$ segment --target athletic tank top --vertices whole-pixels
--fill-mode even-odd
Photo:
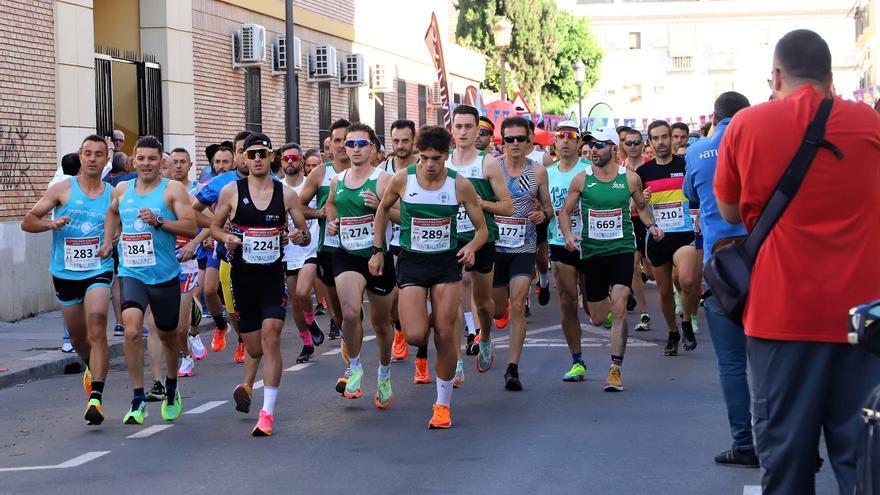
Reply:
[[[400,245],[402,249],[412,252],[427,254],[436,254],[456,250],[458,245],[456,239],[456,219],[458,204],[455,185],[456,175],[455,170],[447,170],[447,177],[441,186],[434,190],[425,189],[419,184],[416,173],[417,166],[413,165],[407,168],[407,180],[406,187],[400,201],[401,207],[401,230]]]
[[[277,181],[272,181],[273,189],[272,197],[266,209],[260,210],[255,206],[250,195],[247,177],[237,180],[238,201],[235,214],[231,220],[231,227],[230,232],[242,238],[242,245],[231,254],[231,261],[239,265],[280,265],[282,254],[280,235],[287,225],[287,217],[283,194],[283,185]]]
[[[319,228],[317,219],[307,219],[306,223],[309,229],[310,235],[310,244],[305,247],[299,246],[290,242],[284,246],[283,262],[287,264],[286,268],[289,270],[294,270],[302,267],[307,259],[315,257],[317,249],[319,232]],[[306,182],[304,178],[298,186],[292,187],[283,182],[284,186],[293,189],[299,196]],[[288,219],[288,232],[292,231],[296,227],[292,219]],[[307,207],[311,208],[316,208],[316,199],[314,196]]]
[[[656,158],[639,167],[636,172],[640,177],[645,188],[651,187],[652,195],[648,203],[652,209],[655,223],[666,233],[683,232],[693,232],[693,223],[689,214],[690,207],[689,202],[683,191],[686,164],[683,157],[674,154],[671,162],[665,165],[657,165]]]
[[[113,270],[113,260],[109,257],[105,259],[100,258],[97,253],[104,240],[104,217],[111,201],[112,186],[101,181],[104,190],[96,197],[92,199],[81,190],[76,177],[70,177],[70,197],[66,204],[58,207],[54,210],[54,218],[65,216],[70,217],[70,222],[62,228],[52,232],[52,254],[49,271],[55,277],[67,280],[83,280]]]
[[[526,157],[530,159],[539,165],[543,166],[544,160],[545,151],[535,148]]]
[[[199,271],[198,264],[198,259],[204,255],[204,249],[200,243],[196,248],[192,259],[180,262],[181,269],[181,273],[186,274],[196,273]],[[193,239],[185,236],[177,235],[176,237],[175,252],[176,258],[180,259],[181,255],[180,251]],[[194,197],[198,190],[198,183],[192,180],[187,189],[188,194]],[[201,232],[202,228],[197,228],[198,232]]]
[[[611,182],[602,182],[594,175],[592,167],[586,169],[584,185],[581,194],[580,207],[584,223],[581,233],[581,258],[585,259],[595,256],[603,256],[636,251],[632,220],[630,214],[630,203],[631,193],[627,179],[627,170],[625,166],[618,166],[618,173]]]
[[[537,253],[537,239],[535,226],[527,217],[529,213],[535,210],[535,201],[537,197],[538,187],[534,171],[535,162],[528,158],[525,159],[525,167],[520,176],[511,176],[505,165],[504,157],[500,157],[499,161],[513,204],[513,215],[509,217],[505,216],[495,215],[495,220],[498,225],[499,235],[496,245],[496,251],[503,253]]]
[[[484,151],[479,152],[472,162],[465,164],[457,165],[453,164],[454,149],[445,163],[446,167],[469,179],[481,199],[494,202],[498,200],[489,182],[485,177],[483,168],[484,160],[487,155]],[[473,240],[475,232],[474,226],[467,215],[463,205],[459,205],[457,216],[457,237],[464,244]],[[495,242],[498,237],[498,228],[493,214],[484,211],[484,217],[487,225],[489,236],[487,242]]]
[[[389,246],[400,246],[400,225],[392,222],[389,219],[389,224],[391,231],[391,236],[389,242]],[[389,158],[385,164],[385,171],[389,174],[393,176],[396,172],[394,168],[393,158]],[[419,163],[418,159],[414,164],[418,164]]]
[[[344,171],[337,176],[334,201],[339,219],[339,234],[340,248],[350,254],[369,259],[372,253],[374,229],[374,210],[366,206],[364,202],[363,194],[368,191],[377,195],[377,182],[383,170],[377,167],[363,184],[356,188],[349,188],[345,183],[347,174],[351,169]]]
[[[563,173],[559,169],[559,162],[556,162],[547,168],[548,176],[549,195],[554,214],[550,221],[548,229],[548,243],[554,245],[561,246],[565,246],[565,241],[558,223],[559,213],[563,206],[566,199],[571,181],[575,175],[589,167],[589,162],[580,157],[571,170]],[[582,229],[583,223],[579,208],[571,214],[572,232],[576,234]]]
[[[177,220],[176,215],[167,207],[163,196],[170,180],[162,178],[158,186],[146,195],[142,195],[137,192],[138,178],[130,181],[120,202],[119,209],[122,226],[122,232],[118,246],[120,262],[118,272],[120,276],[136,278],[146,284],[153,285],[166,282],[178,276],[181,270],[175,251],[176,243],[176,235],[160,228],[155,228],[141,221],[138,216],[141,209],[151,209],[156,216],[161,216],[167,220]]]
[[[318,189],[315,197],[317,201],[316,206],[317,210],[323,207],[329,197],[330,187],[331,180],[337,175],[333,167],[332,162],[326,162],[323,179]],[[338,248],[338,235],[329,239],[325,239],[326,227],[326,219],[319,219],[319,233],[318,252],[331,252]]]

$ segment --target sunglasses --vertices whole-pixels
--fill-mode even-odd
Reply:
[[[248,150],[244,152],[244,156],[248,159],[253,160],[258,158],[262,159],[268,157],[271,151],[265,148],[260,149]]]
[[[627,146],[637,146],[642,144],[642,140],[631,140],[629,141],[624,141],[624,144]]]
[[[479,131],[479,135],[485,137],[491,136],[493,133],[487,129],[482,129]]]
[[[111,141],[114,143],[118,143],[126,141],[124,139],[112,138],[111,137]]]
[[[372,144],[370,140],[362,139],[357,140],[348,140],[344,142],[345,147],[350,148],[361,148],[366,147]]]
[[[511,144],[515,142],[522,143],[527,142],[529,138],[527,135],[520,135],[516,136],[507,136],[503,138],[505,143]]]
[[[576,140],[579,136],[578,132],[574,131],[557,131],[555,134],[556,138],[563,139],[572,139]]]
[[[594,142],[590,143],[590,147],[594,149],[600,150],[612,145],[613,143],[609,141],[592,141]]]
[[[284,154],[283,157],[284,161],[298,161],[301,159],[301,155],[293,153],[288,153],[290,154]]]

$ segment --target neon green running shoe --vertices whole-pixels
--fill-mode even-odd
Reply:
[[[178,388],[173,398],[166,396],[165,400],[162,401],[161,408],[161,412],[162,416],[165,421],[173,421],[180,416],[182,409],[182,401],[180,391]]]
[[[605,321],[603,324],[603,328],[609,329],[612,327],[613,323],[613,318],[611,312],[609,312]]]
[[[568,382],[584,381],[585,379],[586,370],[584,364],[579,362],[573,364],[570,370],[563,375],[562,380]]]
[[[692,328],[695,334],[696,334],[700,333],[698,325],[698,318],[696,314],[695,314],[691,316],[691,318]]]
[[[136,408],[132,408],[127,412],[123,418],[123,423],[130,425],[141,425],[144,423],[144,419],[148,416],[147,411],[147,404],[145,401],[141,401],[139,406]]]
[[[363,368],[361,367],[356,369],[352,368],[351,373],[346,384],[343,395],[347,398],[354,399],[361,397],[362,393],[360,385],[363,377]]]
[[[103,410],[101,400],[93,398],[88,401],[86,409],[84,413],[84,417],[88,425],[99,425],[103,422],[104,418]]]
[[[384,410],[391,406],[393,399],[393,395],[391,383],[390,375],[384,379],[380,377],[378,380],[377,389],[374,399],[376,407]]]

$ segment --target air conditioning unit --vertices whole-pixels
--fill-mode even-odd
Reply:
[[[339,87],[357,87],[365,85],[366,81],[365,69],[363,55],[357,54],[345,55],[344,61],[340,61],[340,76]]]
[[[233,67],[252,67],[262,65],[265,59],[265,27],[255,24],[242,24],[239,28],[234,31],[232,35],[232,47]]]
[[[324,45],[319,45],[309,51],[308,62],[308,81],[320,81],[337,78],[339,73],[339,66],[337,60],[337,56],[335,47]]]
[[[434,82],[431,86],[428,96],[428,105],[434,107],[438,107],[442,105],[442,100],[441,87],[439,82]]]
[[[286,74],[288,56],[285,37],[279,37],[272,45],[273,62],[272,75],[279,75]],[[292,57],[295,71],[299,71],[301,67],[301,41],[299,37],[294,37]]]
[[[393,82],[394,76],[390,72],[390,67],[384,63],[377,63],[370,67],[370,88],[373,93],[389,93],[394,91]]]

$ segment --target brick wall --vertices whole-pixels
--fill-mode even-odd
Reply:
[[[0,131],[0,221],[20,219],[43,193],[49,180],[57,168],[55,133],[55,67],[53,0],[6,0],[0,12]]]

